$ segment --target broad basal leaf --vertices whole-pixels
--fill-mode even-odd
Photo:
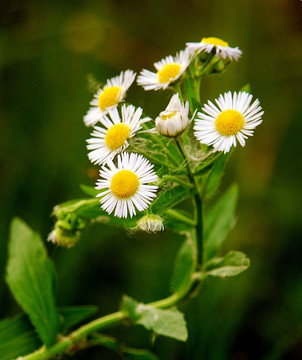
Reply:
[[[237,251],[230,251],[226,256],[212,259],[205,265],[205,275],[209,276],[228,277],[235,276],[246,270],[250,266],[250,261],[248,257],[244,253]]]
[[[135,300],[127,296],[124,296],[123,301],[122,307],[122,311],[136,324],[143,325],[146,329],[154,331],[156,334],[174,338],[181,341],[186,341],[188,336],[187,331],[184,315],[175,308],[164,310],[151,307],[141,303],[139,303]]]
[[[6,280],[10,288],[18,303],[28,315],[32,323],[35,327],[42,341],[48,346],[54,343],[58,331],[59,323],[59,319],[55,304],[55,277],[53,263],[48,259],[46,251],[39,235],[32,231],[21,219],[16,218],[12,221],[11,228],[9,246],[9,255],[7,269]]]
[[[235,184],[229,188],[210,210],[205,217],[204,242],[205,259],[208,260],[215,256],[219,248],[225,239],[233,223],[235,210],[236,205],[238,196],[238,188]]]

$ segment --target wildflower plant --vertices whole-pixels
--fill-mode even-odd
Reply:
[[[232,251],[222,255],[219,250],[233,224],[238,193],[237,185],[231,185],[205,213],[205,202],[214,196],[233,148],[238,144],[244,147],[248,137],[253,135],[254,130],[262,121],[263,112],[258,101],[253,99],[248,86],[233,92],[229,92],[219,95],[214,103],[209,100],[204,106],[200,100],[201,81],[204,77],[223,72],[232,61],[239,59],[241,52],[238,47],[232,48],[223,40],[211,37],[202,39],[201,43],[187,43],[187,47],[175,56],[169,56],[154,64],[156,72],[143,69],[137,78],[137,84],[147,91],[165,91],[165,95],[169,94],[169,102],[154,120],[145,114],[143,109],[126,103],[126,91],[134,82],[136,74],[131,69],[110,80],[95,95],[84,121],[87,126],[93,126],[91,137],[87,139],[88,158],[99,167],[99,178],[94,186],[82,186],[86,198],[69,201],[56,206],[52,212],[57,221],[47,240],[59,246],[70,247],[76,245],[86,227],[98,223],[110,224],[131,230],[152,233],[170,230],[183,236],[183,241],[175,260],[170,296],[147,304],[124,295],[120,311],[88,321],[98,310],[94,307],[80,307],[56,308],[53,266],[38,235],[19,219],[12,220],[6,281],[12,292],[26,314],[0,324],[0,332],[27,332],[29,340],[21,343],[18,349],[12,348],[3,357],[0,349],[1,359],[16,358],[30,360],[47,359],[63,353],[71,354],[78,349],[99,345],[127,354],[132,354],[133,358],[156,359],[149,351],[131,349],[121,344],[117,340],[100,334],[99,332],[126,319],[133,325],[141,325],[155,334],[171,337],[180,341],[186,341],[188,332],[184,315],[178,308],[183,300],[189,299],[203,288],[199,285],[208,277],[231,277],[239,274],[249,267],[249,258],[240,251]],[[76,327],[83,320],[85,325]],[[182,205],[186,201],[186,210]]]

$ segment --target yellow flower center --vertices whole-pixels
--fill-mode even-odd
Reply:
[[[170,63],[172,64],[166,64],[166,65],[162,67],[162,69],[157,72],[158,79],[159,83],[163,84],[172,81],[179,75],[181,68],[180,64],[174,63]]]
[[[244,118],[242,114],[236,110],[231,109],[223,111],[219,114],[215,121],[215,125],[217,130],[221,135],[226,136],[235,135],[243,128],[244,124]]]
[[[214,37],[209,37],[207,38],[202,38],[201,42],[208,44],[224,46],[228,46],[228,43],[218,38]]]
[[[128,125],[121,123],[113,125],[110,129],[107,130],[105,137],[105,143],[109,148],[112,151],[117,149],[122,146],[129,137],[130,133],[130,129]]]
[[[99,96],[98,103],[99,108],[104,111],[107,108],[112,106],[118,103],[120,98],[122,88],[119,86],[110,86],[112,87],[108,87],[101,92]]]
[[[129,170],[121,170],[113,176],[111,182],[111,190],[113,194],[117,197],[121,199],[125,199],[129,198],[134,195],[137,190],[139,186],[139,180],[137,175],[133,172]]]
[[[164,120],[166,120],[172,118],[175,114],[176,116],[176,111],[172,112],[168,114],[165,114],[161,115],[161,119]]]

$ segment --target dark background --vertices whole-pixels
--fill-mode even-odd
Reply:
[[[138,72],[143,68],[153,70],[153,63],[184,48],[186,41],[198,41],[205,36],[217,36],[242,49],[243,55],[238,63],[232,63],[225,74],[204,80],[202,87],[202,100],[213,99],[225,91],[238,90],[249,81],[253,95],[259,99],[265,112],[264,121],[244,148],[236,149],[228,165],[220,191],[233,182],[238,182],[240,189],[237,224],[225,243],[222,254],[231,248],[243,251],[251,258],[251,269],[236,278],[227,280],[211,279],[205,283],[198,297],[184,307],[189,330],[189,341],[183,344],[160,336],[152,346],[150,334],[140,327],[130,329],[123,326],[107,331],[129,346],[150,348],[163,359],[245,360],[249,359],[302,359],[302,297],[301,180],[302,46],[302,2],[297,0],[239,0],[178,1],[166,0],[142,1],[62,1],[14,0],[1,2],[0,57],[0,197],[1,205],[0,228],[0,318],[20,312],[3,279],[6,258],[9,222],[17,214],[46,239],[53,224],[50,214],[54,205],[67,200],[83,196],[78,184],[93,185],[96,170],[88,161],[85,141],[91,131],[83,125],[82,118],[92,97],[87,78],[92,75],[101,82],[129,68]],[[130,237],[124,230],[97,224],[85,232],[78,246],[71,250],[59,249],[47,243],[48,250],[56,265],[58,276],[58,305],[97,304],[101,315],[117,310],[121,297],[125,293],[143,302],[151,301],[167,296],[173,260],[182,240],[168,231],[157,236],[138,234]],[[168,92],[146,92],[134,85],[129,91],[127,100],[143,107],[149,115],[156,116],[168,102]],[[77,357],[85,359],[117,359],[117,355],[98,347]]]

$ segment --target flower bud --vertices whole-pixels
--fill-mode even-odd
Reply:
[[[170,137],[174,137],[180,134],[187,128],[189,121],[188,115],[189,111],[189,104],[190,103],[186,102],[182,104],[179,98],[178,94],[172,95],[172,97],[165,111],[161,112],[155,121],[156,129],[161,135]]]
[[[49,233],[48,238],[47,240],[59,246],[70,248],[74,246],[78,241],[80,236],[80,231],[76,230],[77,231],[73,231],[67,230],[61,227],[57,224],[56,223],[54,230],[53,230]]]
[[[156,215],[146,215],[140,219],[137,223],[138,228],[146,232],[152,233],[160,231],[164,231],[163,219],[160,216]]]

